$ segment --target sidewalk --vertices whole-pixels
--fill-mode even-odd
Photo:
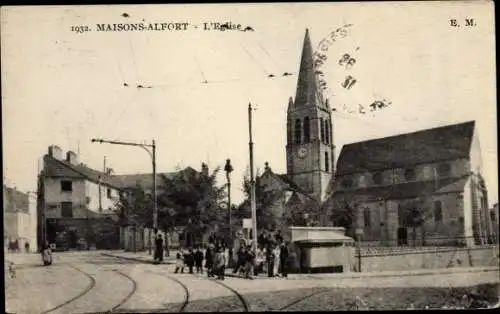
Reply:
[[[113,251],[109,252],[104,252],[100,255],[111,257],[119,258],[152,264],[154,263],[154,252],[150,255],[148,251],[142,251],[134,253],[135,252],[119,251]],[[172,251],[171,249],[169,257],[164,257],[163,264],[175,264],[175,257],[178,251]]]
[[[490,266],[486,267],[462,267],[431,269],[417,269],[398,271],[360,272],[331,273],[311,274],[289,274],[288,279],[296,280],[307,279],[352,279],[378,277],[378,278],[389,277],[397,277],[420,276],[439,274],[461,274],[487,272],[497,272],[493,276],[498,276],[499,268],[494,266]],[[135,253],[131,252],[117,252],[101,253],[102,255],[153,264],[153,257],[146,252],[139,252]],[[164,259],[164,264],[175,264],[175,256],[178,251],[171,251],[170,256]],[[243,278],[241,275],[232,273],[233,268],[226,268],[225,277]],[[262,273],[257,276],[253,276],[253,279],[265,279],[272,280],[282,277],[268,277],[266,273]]]
[[[293,273],[288,275],[287,279],[292,280],[315,279],[357,279],[368,278],[401,277],[424,276],[430,275],[459,274],[489,272],[499,272],[498,267],[457,267],[455,268],[427,269],[418,269],[402,271],[390,271],[368,272],[364,272],[360,273],[356,272],[334,273],[304,274]],[[273,280],[283,278],[280,276],[268,277],[266,273],[261,273],[257,276],[252,276],[252,279],[264,279]],[[242,275],[232,273],[233,268],[226,268],[225,277],[244,278]],[[494,274],[494,276],[498,276],[498,274]]]

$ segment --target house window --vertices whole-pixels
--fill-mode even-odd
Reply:
[[[492,211],[490,211],[490,217],[492,222],[495,222],[496,220],[495,213],[492,209]]]
[[[301,121],[300,119],[296,119],[295,124],[295,142],[296,144],[300,144],[301,142]]]
[[[382,173],[378,172],[379,173],[374,173],[372,176],[373,183],[377,185],[380,185],[382,182]]]
[[[459,222],[463,224],[464,222],[464,217],[462,216],[460,217],[459,218]]]
[[[329,165],[328,152],[323,153],[325,154],[325,171],[328,172],[329,170]]]
[[[442,214],[442,205],[441,201],[435,201],[434,204],[434,212],[435,222],[442,222],[443,219]]]
[[[71,192],[72,190],[72,181],[64,180],[62,180],[61,183],[61,191],[64,192]]]
[[[112,190],[109,188],[107,188],[107,196],[108,198],[112,198]]]
[[[324,122],[323,118],[320,118],[320,133],[321,141],[323,142],[325,141],[325,137]]]
[[[404,173],[404,176],[407,181],[415,180],[416,178],[416,174],[414,169],[406,169]]]
[[[438,170],[437,170],[439,178],[440,177],[448,177],[450,175],[451,171],[451,166],[448,164],[442,164],[438,166]]]
[[[303,127],[304,131],[304,142],[306,143],[310,141],[310,128],[309,117],[305,117],[304,119],[304,123]]]
[[[343,188],[351,188],[353,186],[353,182],[352,179],[348,178],[347,178],[343,180],[342,180],[341,184]]]
[[[364,211],[364,226],[366,227],[370,227],[371,225],[371,215],[370,210],[369,208],[365,208]]]
[[[72,202],[61,202],[61,216],[64,218],[71,218],[73,217]]]

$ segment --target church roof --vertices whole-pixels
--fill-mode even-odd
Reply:
[[[394,168],[402,168],[422,163],[434,162],[440,160],[446,160],[469,157],[472,140],[474,133],[475,121],[434,128],[415,132],[360,142],[344,145],[340,154],[337,165],[337,175],[343,175],[353,173],[371,171]]]
[[[437,193],[451,193],[455,192],[458,193],[463,192],[466,183],[468,179],[467,175],[466,177],[456,178],[449,178],[437,180],[434,180],[397,184],[390,186],[375,186],[352,190],[341,190],[334,192],[333,197],[345,195],[347,196],[358,195],[365,195],[373,197],[375,199],[384,199],[407,198],[417,197]]]

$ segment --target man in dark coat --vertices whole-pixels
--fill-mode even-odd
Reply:
[[[207,269],[207,273],[208,277],[213,277],[214,273],[213,274],[213,269],[215,254],[213,245],[212,242],[206,250],[205,257],[205,266]]]
[[[155,262],[161,263],[163,260],[163,240],[161,234],[158,234],[156,239],[155,242],[155,254],[154,258]]]
[[[268,277],[274,277],[274,264],[275,256],[273,252],[273,245],[269,242],[266,249],[266,259],[267,263]]]
[[[203,254],[199,247],[197,248],[194,255],[194,259],[196,268],[196,272],[199,273],[203,274]]]
[[[288,249],[286,243],[282,242],[281,244],[279,260],[280,260],[280,265],[281,273],[283,277],[287,278],[288,254],[289,255]]]
[[[185,263],[189,269],[189,273],[192,274],[193,274],[194,260],[194,256],[192,248],[189,248],[187,255],[186,253],[184,259]]]

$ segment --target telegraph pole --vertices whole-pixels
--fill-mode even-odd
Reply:
[[[252,129],[252,107],[250,102],[248,108],[249,130],[249,145],[250,161],[251,191],[250,199],[251,203],[252,227],[252,232],[253,236],[252,243],[252,249],[256,252],[257,236],[257,229],[256,208],[255,181],[254,177],[253,168],[253,152]]]

